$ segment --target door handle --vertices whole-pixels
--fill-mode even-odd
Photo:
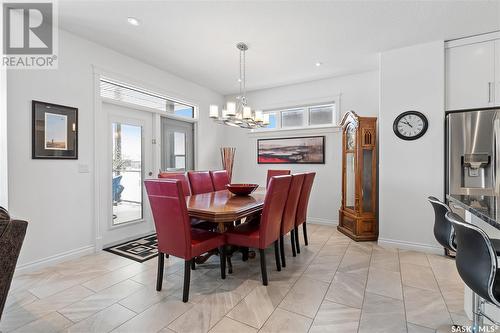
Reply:
[[[488,103],[491,103],[492,99],[491,101],[492,94],[491,93],[492,82],[488,82]]]
[[[150,176],[154,175],[153,174],[153,172],[151,171],[147,174]]]

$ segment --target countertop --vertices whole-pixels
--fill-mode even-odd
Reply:
[[[500,229],[500,225],[499,196],[475,195],[455,195],[447,195],[447,199],[452,203],[463,208],[484,221],[498,229]]]

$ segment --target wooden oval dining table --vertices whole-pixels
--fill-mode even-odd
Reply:
[[[265,189],[258,189],[247,196],[238,196],[233,194],[227,190],[224,190],[193,195],[186,197],[186,202],[189,216],[210,222],[218,224],[218,232],[223,233],[237,221],[249,217],[262,211],[265,197]],[[205,262],[212,255],[217,251],[212,251],[205,255],[196,258],[196,263],[201,264]],[[228,273],[232,273],[231,254],[227,254]],[[255,257],[255,253],[251,250],[250,257]],[[226,246],[226,251],[232,252],[229,246]],[[245,250],[247,254],[243,257],[248,259],[248,249]]]
[[[233,225],[234,222],[255,214],[262,210],[265,197],[265,189],[258,189],[248,196],[237,196],[226,190],[193,195],[186,197],[187,208],[189,216],[218,224],[218,231],[222,233],[226,230],[229,225]]]

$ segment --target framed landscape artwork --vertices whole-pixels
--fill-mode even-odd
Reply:
[[[289,138],[261,139],[257,140],[257,154],[258,164],[325,164],[325,136],[315,136],[313,137],[297,137]]]
[[[37,101],[32,101],[32,159],[78,159],[78,108],[70,107]]]

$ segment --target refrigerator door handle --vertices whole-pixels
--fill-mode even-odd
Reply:
[[[500,146],[499,139],[500,141],[500,119],[498,118],[499,114],[500,113],[497,113],[494,119],[493,140],[493,162],[494,164],[492,170],[493,183],[494,193],[495,195],[499,195],[500,191],[499,187],[500,183],[497,179],[499,163],[498,158],[499,158],[498,149]]]

